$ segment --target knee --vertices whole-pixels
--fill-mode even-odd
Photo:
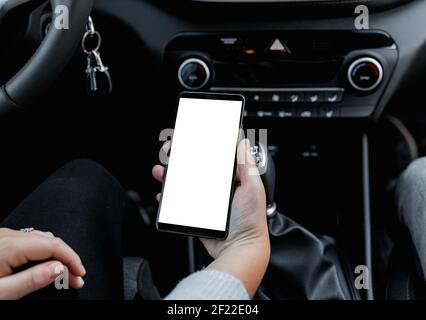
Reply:
[[[51,177],[56,178],[67,178],[72,177],[74,178],[81,177],[89,180],[107,175],[110,175],[108,171],[104,167],[98,163],[92,160],[86,159],[77,159],[69,162],[63,166],[53,173]]]
[[[115,186],[119,186],[118,181],[112,176],[110,172],[97,162],[91,160],[85,159],[77,159],[69,162],[59,169],[49,177],[49,180],[56,180],[58,179],[65,180],[70,183],[76,184],[80,184],[82,189],[90,188],[94,191],[98,190],[101,186],[109,186],[113,185]]]
[[[406,170],[402,174],[397,184],[396,193],[396,200],[400,219],[404,224],[411,223],[417,214],[424,212],[423,208],[426,201],[426,158],[420,158],[410,164]]]
[[[80,232],[87,238],[101,230],[107,230],[114,232],[114,226],[121,223],[122,216],[128,205],[126,193],[120,185],[105,168],[95,162],[87,160],[74,160],[59,169],[49,177],[26,198],[15,211],[14,219],[25,226],[29,221],[33,221],[34,227],[49,226],[48,230],[63,237],[63,230],[70,230],[66,235],[68,241],[74,241],[70,234],[74,232]]]
[[[123,189],[117,180],[101,165],[91,160],[83,159],[77,159],[68,163],[59,169],[48,178],[46,182],[51,185],[52,189],[59,193],[67,194],[68,199],[74,203],[77,201],[89,207],[94,204],[107,200],[114,199],[118,196],[124,194]]]
[[[409,165],[405,171],[404,171],[399,179],[397,188],[398,192],[415,189],[426,192],[426,157],[415,160]]]

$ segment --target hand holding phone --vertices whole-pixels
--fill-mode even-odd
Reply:
[[[270,253],[270,248],[266,214],[266,201],[265,194],[262,182],[259,176],[255,174],[257,168],[250,152],[249,142],[244,140],[239,144],[238,151],[238,168],[236,178],[237,183],[233,197],[229,228],[229,235],[225,241],[210,239],[200,239],[209,253],[216,260],[207,268],[223,271],[233,275],[242,281],[247,289],[250,296],[253,296],[262,278],[268,264]],[[163,182],[165,169],[163,166],[158,165],[153,168],[153,175],[158,181]],[[167,153],[171,145],[167,142],[162,149]],[[160,200],[160,194],[156,198]],[[202,172],[199,179],[202,179]]]
[[[157,228],[162,231],[179,233],[207,238],[224,239],[228,235],[229,217],[235,182],[237,146],[239,139],[244,107],[244,98],[240,95],[218,94],[183,93],[179,98],[177,115],[169,160],[165,175],[157,222]]]
[[[235,246],[243,243],[248,239],[267,238],[266,213],[266,206],[265,193],[263,185],[259,175],[253,174],[257,171],[255,162],[250,152],[250,146],[248,140],[244,140],[239,143],[237,159],[239,163],[236,178],[236,186],[232,201],[229,234],[226,241],[218,241],[211,239],[201,239],[212,257],[217,258],[222,252],[225,247]],[[156,165],[153,169],[153,177],[163,183],[165,170],[164,166]],[[170,143],[165,143],[162,150],[167,153],[170,149]],[[162,194],[159,194],[156,200],[160,200]],[[200,172],[200,180],[204,175]]]

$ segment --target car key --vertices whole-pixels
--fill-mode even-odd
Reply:
[[[99,52],[95,51],[88,55],[87,60],[87,66],[86,70],[87,78],[86,76],[88,94],[91,96],[106,96],[112,93],[112,80],[109,72],[107,67],[103,64]]]
[[[84,52],[87,56],[86,77],[86,85],[87,91],[90,96],[106,96],[111,94],[113,86],[111,76],[109,72],[109,68],[104,65],[99,51],[102,40],[100,33],[95,30],[93,21],[90,17],[86,28],[86,32],[83,37],[82,42],[82,47]]]
[[[87,78],[86,76],[87,82],[87,89],[89,94],[94,93],[98,91],[98,87],[96,75],[97,71],[93,61],[93,54],[92,56],[91,54],[87,56],[87,65],[86,70]]]

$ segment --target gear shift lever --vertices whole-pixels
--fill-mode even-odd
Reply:
[[[259,297],[266,299],[298,299],[331,300],[343,300],[352,298],[349,284],[351,280],[347,280],[337,253],[334,238],[323,235],[316,235],[286,216],[278,212],[274,199],[276,174],[273,158],[264,145],[258,143],[250,149],[259,170],[266,194],[268,227],[271,245],[271,256],[268,270],[258,291]]]
[[[267,205],[267,214],[268,218],[275,216],[277,212],[277,208],[276,204],[274,200],[275,188],[275,181],[276,177],[275,166],[274,161],[272,157],[265,146],[258,142],[254,147],[251,148],[251,152],[254,157],[261,176],[262,181],[264,185],[266,195]]]

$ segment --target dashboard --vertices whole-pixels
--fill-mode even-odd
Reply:
[[[426,69],[426,1],[279,1],[275,4],[255,3],[241,4],[248,1],[228,1],[221,3],[214,1],[187,1],[172,5],[170,1],[116,0],[96,1],[96,10],[121,21],[135,32],[148,50],[155,63],[164,74],[164,81],[176,94],[184,90],[222,92],[239,92],[245,95],[248,102],[247,117],[296,118],[362,118],[377,119],[407,79]],[[366,4],[371,9],[368,30],[356,30],[354,23],[356,16],[354,12],[355,4]]]
[[[403,85],[415,75],[426,71],[426,0],[333,0],[288,1],[186,0],[177,2],[165,0],[97,0],[93,14],[101,13],[115,23],[123,25],[132,30],[149,55],[150,64],[156,68],[156,74],[161,78],[159,82],[174,97],[183,90],[240,93],[245,95],[247,102],[247,117],[258,118],[337,118],[378,119]],[[357,5],[364,5],[368,10],[369,28],[361,29],[356,27]],[[31,0],[0,0],[0,19],[12,2],[27,3]]]
[[[165,60],[170,79],[177,78],[175,92],[183,89],[244,94],[247,102],[246,117],[294,118],[351,118],[368,117],[374,110],[391,76],[397,60],[398,53],[394,41],[386,33],[375,31],[360,32],[352,31],[294,31],[264,31],[215,33],[211,32],[198,34],[190,33],[178,34],[165,48]]]

